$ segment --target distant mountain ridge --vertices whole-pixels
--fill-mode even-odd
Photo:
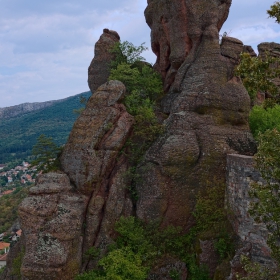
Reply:
[[[90,91],[63,99],[39,103],[27,103],[9,107],[1,108],[0,119],[0,164],[1,164],[16,160],[22,160],[31,155],[32,148],[36,142],[38,137],[42,134],[52,138],[57,145],[62,145],[66,143],[69,134],[78,115],[73,113],[73,109],[78,109],[85,106],[80,103],[80,97],[83,96],[87,98],[91,95]]]
[[[26,113],[27,113],[38,110],[43,109],[47,107],[51,106],[57,103],[62,102],[71,97],[67,97],[67,98],[56,100],[42,102],[26,103],[21,104],[7,107],[0,108],[0,119],[7,119],[22,115]]]

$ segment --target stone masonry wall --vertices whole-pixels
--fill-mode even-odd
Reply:
[[[260,173],[254,168],[254,162],[253,158],[254,157],[234,154],[229,154],[227,157],[227,175],[226,204],[229,208],[231,223],[235,232],[243,242],[251,242],[251,247],[250,254],[253,260],[268,265],[272,265],[272,260],[270,257],[270,250],[266,242],[268,233],[264,224],[257,224],[249,214],[248,212],[251,199],[248,193],[251,182],[256,182],[260,184],[264,184],[264,180],[261,177]]]

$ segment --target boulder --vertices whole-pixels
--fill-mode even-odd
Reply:
[[[93,94],[97,89],[98,87],[107,82],[108,78],[110,74],[110,62],[114,59],[114,55],[111,51],[115,44],[120,41],[120,37],[117,32],[107,29],[103,29],[103,33],[97,43],[95,44],[94,57],[88,69],[88,84],[91,91]]]
[[[21,267],[21,276],[25,279],[72,279],[74,275],[78,273],[81,265],[82,255],[82,248],[83,218],[87,204],[87,199],[84,195],[74,192],[73,188],[68,177],[64,174],[60,173],[49,173],[38,176],[36,187],[32,187],[28,196],[19,207],[19,215],[24,236],[24,255]]]

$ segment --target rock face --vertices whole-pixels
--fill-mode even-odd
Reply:
[[[76,122],[65,146],[61,159],[62,168],[75,186],[76,191],[86,196],[88,200],[88,203],[84,221],[86,225],[84,234],[83,247],[84,252],[94,245],[102,250],[111,242],[111,235],[114,234],[113,229],[115,223],[122,215],[126,216],[132,214],[132,203],[125,187],[125,173],[127,165],[126,159],[118,154],[121,150],[130,134],[134,120],[132,116],[128,114],[123,104],[117,103],[121,101],[125,93],[125,87],[120,81],[110,81],[98,88],[98,89],[88,101],[86,108]],[[86,261],[83,268],[87,267]]]
[[[272,42],[268,43],[269,42],[265,42],[258,45],[258,47],[259,57],[264,57],[267,52],[269,56],[271,56],[279,58],[280,56],[280,44]]]
[[[110,51],[114,45],[120,41],[120,38],[117,32],[112,30],[104,29],[103,32],[95,46],[94,57],[88,69],[88,84],[91,91],[93,94],[98,87],[107,82],[109,75],[109,70],[110,63],[114,56]]]
[[[136,205],[132,205],[126,184],[124,175],[128,167],[127,159],[119,153],[131,133],[134,120],[121,103],[126,89],[121,82],[111,81],[104,84],[95,91],[97,83],[101,82],[97,75],[104,76],[108,74],[109,53],[105,50],[119,40],[118,34],[105,30],[96,46],[96,55],[89,69],[89,86],[94,93],[88,102],[85,110],[77,120],[66,144],[61,158],[63,183],[57,182],[49,189],[46,177],[39,179],[37,187],[31,191],[30,197],[25,200],[20,208],[27,249],[22,266],[23,279],[33,279],[32,264],[42,279],[59,279],[61,273],[70,273],[72,264],[76,272],[78,264],[81,271],[94,267],[95,263],[86,259],[81,265],[81,256],[92,246],[99,247],[103,254],[115,234],[113,228],[115,222],[122,216],[134,215],[147,222],[158,222],[163,227],[170,225],[179,226],[186,232],[194,223],[192,215],[196,202],[196,195],[207,187],[225,183],[226,154],[233,153],[252,154],[253,141],[248,126],[250,102],[247,92],[238,79],[233,76],[233,69],[238,61],[238,55],[244,47],[241,41],[227,36],[219,45],[219,31],[228,15],[231,0],[208,1],[204,0],[149,0],[145,13],[147,21],[152,30],[152,47],[157,56],[156,70],[160,71],[165,81],[165,89],[169,91],[162,102],[162,111],[170,116],[164,121],[165,131],[147,151],[143,161],[137,168],[140,178],[136,186],[139,198]],[[218,262],[213,254],[207,254],[207,247],[213,249],[213,243],[204,240],[200,245],[202,249],[199,258],[201,262],[210,266],[212,276]],[[170,265],[163,260],[162,265],[152,271],[153,276],[168,279]],[[75,219],[69,224],[75,228],[73,233],[67,235],[68,224],[67,215],[75,212],[75,217],[81,217],[82,224]],[[180,279],[185,279],[187,274],[184,264],[175,259],[170,263],[181,271]],[[53,248],[58,248],[56,266],[44,266],[52,252]],[[56,232],[53,226],[61,223],[61,228]],[[42,272],[37,269],[37,261],[43,266]],[[48,174],[50,181],[58,175]],[[68,205],[72,199],[73,210]],[[39,253],[35,253],[36,248],[40,248]],[[45,269],[47,277],[42,275]],[[67,243],[72,241],[72,247]],[[30,217],[25,213],[31,213]]]
[[[280,44],[272,42],[270,43],[265,42],[258,45],[259,57],[263,58],[267,55],[271,56],[275,58],[280,58]],[[280,89],[280,77],[273,79],[274,84]],[[274,65],[271,67],[279,67],[279,65]]]
[[[25,248],[24,256],[21,268],[22,279],[73,279],[76,274],[83,269],[90,268],[92,264],[85,256],[85,252],[92,246],[100,248],[102,253],[112,241],[114,234],[113,228],[116,221],[122,216],[132,215],[132,203],[127,192],[124,173],[127,167],[127,161],[119,153],[130,134],[134,120],[132,116],[127,113],[124,105],[118,103],[125,93],[125,86],[120,81],[110,81],[100,87],[90,98],[85,109],[76,122],[70,135],[61,158],[61,163],[65,173],[50,173],[41,175],[38,179],[35,187],[31,188],[29,196],[20,204],[19,213],[24,236],[21,246]],[[11,267],[6,273],[6,279],[13,279]]]
[[[203,30],[208,33],[211,32],[218,32],[221,28],[228,15],[231,0],[221,1],[215,1],[215,3],[208,1],[180,0],[171,1],[167,0],[149,0],[145,13],[146,21],[151,29],[151,43],[153,52],[157,55],[157,59],[155,67],[161,74],[164,80],[164,85],[165,91],[168,91],[174,80],[178,70],[185,60],[187,56],[192,55],[197,47],[202,37]]]
[[[233,228],[242,241],[246,241],[251,243],[251,256],[253,261],[259,262],[268,265],[272,264],[272,260],[270,256],[270,250],[266,242],[268,236],[268,232],[264,224],[257,224],[254,220],[248,213],[251,199],[249,193],[251,183],[265,184],[265,182],[258,171],[254,169],[254,161],[252,157],[241,155],[227,155],[227,186],[226,193],[227,203],[230,208],[232,217],[230,221],[231,221]]]
[[[46,108],[47,107],[51,106],[56,103],[59,102],[61,102],[66,99],[62,99],[62,100],[53,101],[41,102],[29,103],[25,103],[18,105],[2,108],[0,108],[0,119],[8,119],[30,112]]]
[[[198,192],[207,186],[225,182],[226,153],[252,153],[251,147],[253,140],[248,127],[248,116],[250,108],[250,101],[246,90],[237,78],[233,77],[233,69],[237,61],[238,55],[243,48],[243,44],[238,40],[226,37],[219,46],[219,30],[227,17],[231,1],[196,1],[186,1],[187,33],[192,46],[185,60],[178,70],[173,84],[170,91],[162,102],[163,110],[170,115],[165,122],[166,132],[154,143],[145,156],[145,162],[138,171],[144,174],[137,187],[139,195],[136,212],[137,216],[146,221],[160,221],[163,226],[168,224],[179,225],[187,230],[193,223],[191,215],[195,205],[195,198]],[[168,7],[174,3],[174,8],[179,7],[183,1],[167,1],[154,0],[149,2],[146,12],[150,18],[158,14],[156,7],[161,4]],[[156,30],[152,30],[152,41],[155,36]]]
[[[25,239],[25,254],[22,262],[21,273],[26,279],[72,279],[73,275],[78,273],[81,265],[82,255],[82,231],[83,217],[86,209],[87,201],[86,196],[76,193],[68,178],[65,174],[51,173],[39,176],[36,187],[30,189],[29,197],[25,199],[19,208],[19,215]]]

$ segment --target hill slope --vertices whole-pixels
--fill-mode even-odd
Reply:
[[[29,112],[35,111],[38,110],[43,109],[52,105],[56,104],[56,103],[64,101],[66,99],[62,99],[60,100],[48,101],[44,102],[26,103],[21,104],[13,106],[8,107],[0,108],[0,119],[8,119],[25,114]]]
[[[91,93],[89,92],[85,92],[59,101],[45,108],[23,114],[21,113],[14,117],[6,119],[2,118],[0,120],[0,163],[5,163],[17,159],[22,159],[31,154],[32,148],[40,134],[44,134],[49,137],[52,137],[55,142],[59,145],[61,145],[65,143],[76,119],[77,115],[73,113],[73,109],[76,109],[82,107],[79,101],[81,96],[89,97]],[[10,115],[14,115],[11,111]]]

